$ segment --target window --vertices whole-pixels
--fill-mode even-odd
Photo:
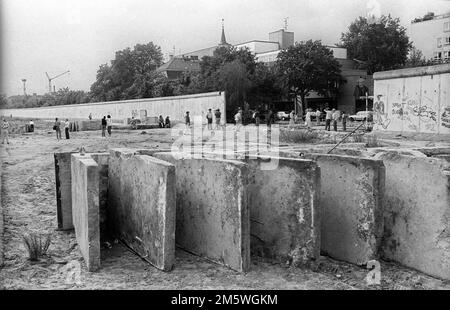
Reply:
[[[439,60],[442,59],[442,52],[435,52],[434,54],[434,58],[435,60]]]
[[[442,38],[438,38],[437,41],[437,47],[440,48],[442,47]]]
[[[445,40],[444,45],[450,45],[450,37],[446,37]]]
[[[443,54],[443,58],[446,60],[450,58],[450,51],[444,51]]]
[[[444,32],[449,32],[450,30],[450,22],[445,22],[444,25]]]

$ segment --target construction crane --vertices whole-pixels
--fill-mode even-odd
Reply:
[[[56,79],[57,78],[70,72],[69,70],[65,72],[51,78],[47,72],[45,72],[49,82],[49,93],[52,93],[52,86],[51,84],[52,80]]]

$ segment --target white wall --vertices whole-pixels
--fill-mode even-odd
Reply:
[[[198,115],[203,116],[203,122],[206,122],[205,118],[208,109],[220,109],[222,113],[222,123],[226,123],[226,113],[225,92],[208,93],[184,96],[157,98],[133,100],[95,103],[47,107],[20,109],[4,109],[0,110],[0,115],[5,116],[21,117],[41,119],[67,118],[72,120],[75,119],[87,119],[91,112],[93,119],[99,119],[109,114],[113,120],[131,118],[133,114],[133,110],[137,110],[138,116],[140,110],[147,110],[147,116],[152,117],[161,115],[164,117],[169,116],[172,121],[184,121],[184,116],[186,111],[190,111],[191,118]]]
[[[375,84],[374,95],[374,119],[375,123],[374,130],[419,133],[450,134],[450,64],[443,65],[374,73]],[[376,111],[375,112],[377,103],[384,107],[384,114]]]

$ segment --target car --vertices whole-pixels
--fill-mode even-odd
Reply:
[[[286,120],[290,120],[290,118],[289,113],[283,112],[285,111],[279,111],[281,112],[277,112],[277,119],[284,121]]]
[[[358,114],[349,116],[349,119],[351,122],[356,121],[366,121],[369,116],[369,118],[373,117],[373,112],[371,111],[361,111],[359,112],[356,113]]]

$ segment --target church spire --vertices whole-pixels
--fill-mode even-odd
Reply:
[[[221,46],[224,45],[228,45],[228,42],[227,44],[225,35],[224,26],[224,19],[222,19],[222,30],[221,41],[219,45]]]

